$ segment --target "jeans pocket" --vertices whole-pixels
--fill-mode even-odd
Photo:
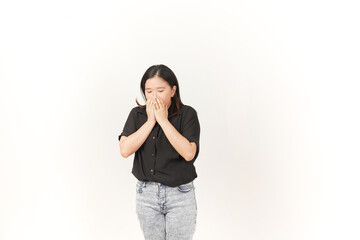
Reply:
[[[143,182],[138,180],[136,184],[136,192],[138,193],[142,193]]]
[[[193,182],[191,182],[177,186],[177,189],[181,192],[185,193],[188,192],[192,189],[193,189],[194,185],[193,187]]]

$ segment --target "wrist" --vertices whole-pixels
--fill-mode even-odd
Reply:
[[[159,125],[162,125],[167,123],[168,121],[169,123],[168,119],[163,119],[165,120],[158,121]]]
[[[156,121],[157,120],[147,120],[146,122],[152,125],[155,125]]]

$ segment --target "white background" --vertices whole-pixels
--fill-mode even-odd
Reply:
[[[135,211],[135,178],[131,173],[133,155],[126,159],[121,157],[117,138],[136,99],[144,103],[140,91],[140,80],[146,69],[152,65],[161,63],[170,67],[178,77],[182,102],[196,108],[201,126],[200,153],[195,163],[198,178],[194,181],[198,206],[198,219],[194,239],[202,240],[215,239],[280,240],[359,239],[360,212],[359,173],[359,114],[359,41],[359,8],[354,1],[183,1],[1,1],[0,6],[0,194],[0,240],[51,239],[90,240],[143,239]]]

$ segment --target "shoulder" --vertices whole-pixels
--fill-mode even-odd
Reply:
[[[140,106],[136,106],[131,109],[131,113],[135,114],[138,113],[146,113],[146,109],[145,109],[140,108]]]
[[[189,105],[184,105],[181,107],[181,111],[184,116],[196,116],[197,114],[197,112],[194,107],[193,107]]]
[[[130,109],[128,116],[129,114],[129,117],[137,118],[138,114],[138,113],[142,113],[142,110],[144,110],[146,115],[146,111],[145,109],[142,109],[138,106],[134,106],[136,107],[131,108],[131,111]]]

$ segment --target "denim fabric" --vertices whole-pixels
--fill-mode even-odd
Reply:
[[[136,187],[136,211],[145,240],[191,240],[195,231],[197,214],[197,206],[195,194],[195,187],[193,181],[175,187],[171,187],[157,182],[146,182],[137,180]]]

